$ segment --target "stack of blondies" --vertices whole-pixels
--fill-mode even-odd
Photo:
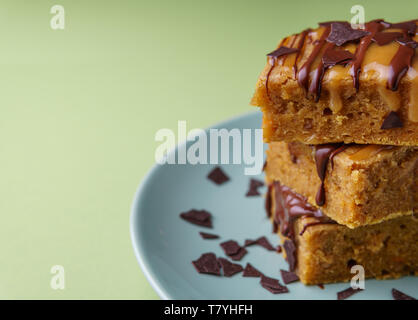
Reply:
[[[405,275],[418,275],[418,140],[418,87],[417,20],[395,23],[375,20],[365,24],[362,29],[345,22],[321,22],[318,28],[305,30],[282,40],[277,49],[268,54],[268,63],[260,75],[252,103],[262,109],[264,138],[269,145],[265,169],[268,191],[266,198],[266,210],[282,240],[290,270],[295,272],[304,284],[318,284],[351,280],[353,265],[362,265],[366,277],[381,278],[393,278]]]

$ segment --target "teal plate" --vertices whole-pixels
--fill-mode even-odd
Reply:
[[[247,239],[254,239],[263,235],[267,236],[272,244],[278,245],[278,237],[272,233],[272,227],[265,214],[263,197],[245,197],[251,176],[244,175],[244,165],[221,165],[231,180],[219,187],[205,177],[215,165],[157,165],[149,172],[137,191],[132,206],[130,226],[132,242],[137,259],[145,275],[160,297],[166,299],[336,299],[336,293],[349,287],[348,283],[325,285],[325,290],[315,286],[306,286],[299,282],[288,285],[290,293],[274,295],[260,286],[258,278],[244,278],[240,273],[230,278],[199,274],[190,262],[199,258],[202,253],[213,252],[219,257],[226,257],[218,243],[232,239],[242,244]],[[366,289],[354,295],[348,299],[391,299],[391,289],[395,288],[409,295],[418,296],[418,277],[405,277],[397,280],[366,280]],[[281,254],[268,251],[261,247],[255,246],[248,248],[248,253],[239,263],[244,267],[248,261],[266,275],[281,280],[279,269],[289,269]],[[261,113],[250,113],[219,124],[211,128],[241,129],[248,128],[253,129],[261,127]],[[193,225],[179,218],[179,213],[193,209],[204,209],[212,213],[214,228],[210,229]],[[218,234],[222,238],[214,240],[205,240],[200,237],[199,231]],[[256,179],[264,179],[257,175]]]

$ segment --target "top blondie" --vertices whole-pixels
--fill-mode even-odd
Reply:
[[[418,57],[416,53],[418,42],[418,19],[399,23],[389,23],[382,20],[375,20],[364,24],[364,29],[355,29],[347,22],[330,22],[320,23],[318,29],[309,29],[283,39],[276,50],[268,54],[268,61],[258,80],[252,104],[261,107],[263,114],[264,138],[266,142],[277,141],[298,141],[307,144],[346,143],[418,146]]]

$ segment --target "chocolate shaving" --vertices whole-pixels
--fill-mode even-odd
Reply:
[[[261,286],[269,291],[274,294],[278,294],[290,292],[289,291],[287,287],[280,284],[279,280],[272,278],[267,277],[263,275],[262,274],[260,282]]]
[[[260,271],[255,268],[249,263],[248,262],[245,268],[243,273],[243,277],[261,277],[263,275]]]
[[[283,245],[283,247],[286,253],[286,260],[288,261],[289,267],[289,271],[295,271],[296,263],[296,248],[294,242],[291,240],[286,240]]]
[[[416,300],[416,299],[410,296],[409,296],[398,290],[393,288],[391,292],[394,300]]]
[[[354,56],[350,51],[344,50],[338,50],[331,48],[330,48],[325,51],[323,56],[322,58],[323,66],[325,69],[339,64],[340,65],[345,65],[351,61],[354,57]]]
[[[286,271],[281,269],[280,271],[282,278],[283,282],[286,284],[288,284],[294,282],[299,281],[299,277],[293,272]]]
[[[390,43],[398,39],[403,37],[403,34],[399,32],[378,32],[373,36],[372,40],[376,42],[379,46],[382,46]]]
[[[201,226],[209,228],[212,228],[211,214],[208,212],[204,210],[199,210],[191,209],[190,211],[186,212],[180,214],[180,217],[190,223]]]
[[[231,259],[236,261],[241,260],[243,256],[247,253],[247,250],[243,247],[240,246],[237,242],[233,240],[229,240],[220,244],[226,255],[230,257]]]
[[[279,57],[293,53],[298,52],[298,49],[294,48],[289,48],[285,46],[280,46],[279,48],[267,54],[267,56],[272,58],[276,59]]]
[[[246,195],[247,197],[252,196],[257,196],[261,195],[258,190],[259,188],[264,186],[264,184],[262,181],[255,179],[251,179],[250,181],[248,193],[247,191]]]
[[[338,300],[342,300],[346,299],[354,294],[359,292],[363,290],[361,289],[354,289],[351,287],[350,287],[346,289],[337,293],[337,298]]]
[[[218,235],[214,234],[207,233],[203,232],[199,232],[199,233],[203,239],[218,239],[219,237]]]
[[[331,31],[329,35],[326,40],[337,45],[337,46],[341,46],[346,43],[352,41],[360,39],[365,36],[371,33],[363,30],[352,29],[350,25],[346,23],[335,22],[331,24]]]
[[[274,251],[276,250],[271,244],[268,239],[264,236],[261,237],[255,240],[245,240],[245,246],[257,245],[261,246],[270,251]]]
[[[229,178],[223,171],[220,167],[216,167],[208,174],[207,178],[214,182],[215,184],[220,185],[230,180],[229,179]]]
[[[396,112],[392,111],[386,116],[386,117],[383,122],[381,128],[382,130],[386,129],[399,128],[403,127],[403,124],[399,116]]]
[[[210,274],[219,276],[221,275],[220,270],[220,266],[217,259],[215,254],[213,253],[206,253],[201,255],[201,257],[197,260],[191,262],[199,273]]]
[[[233,263],[224,258],[218,258],[218,261],[222,267],[224,276],[229,277],[230,277],[238,273],[243,271],[243,267],[241,265]]]

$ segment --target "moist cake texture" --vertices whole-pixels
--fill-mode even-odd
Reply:
[[[375,20],[365,24],[364,30],[352,29],[348,22],[333,22],[321,23],[317,29],[310,29],[283,39],[276,50],[268,54],[268,62],[258,80],[252,101],[253,105],[260,106],[263,113],[264,138],[266,142],[277,141],[298,141],[308,144],[320,144],[341,142],[350,143],[418,146],[418,83],[417,28],[418,20],[392,24],[381,20]]]
[[[299,143],[271,142],[267,151],[267,163],[265,168],[267,184],[277,180],[281,182],[307,198],[309,202],[320,208],[323,213],[340,224],[353,228],[365,225],[378,223],[395,217],[412,214],[418,207],[418,147],[408,147],[365,145],[346,145],[340,153],[334,155],[331,161],[325,164],[324,195],[324,203],[320,206],[318,202],[318,195],[321,191],[321,180],[318,174],[315,152],[318,147],[306,145]]]
[[[350,271],[352,265],[361,265],[364,269],[366,278],[376,278],[380,279],[395,278],[405,275],[418,275],[418,219],[412,215],[395,218],[378,224],[352,229],[337,223],[322,215],[320,211],[306,201],[304,197],[294,192],[289,188],[276,181],[270,185],[267,201],[267,209],[279,234],[282,239],[290,271],[295,271],[304,284],[318,284],[348,281],[354,276]]]

